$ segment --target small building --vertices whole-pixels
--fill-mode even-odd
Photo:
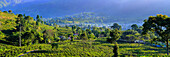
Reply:
[[[142,40],[136,40],[133,42],[138,43],[144,43],[144,41]]]

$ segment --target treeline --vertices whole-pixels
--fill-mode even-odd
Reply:
[[[0,32],[0,36],[3,36],[0,39],[4,41],[8,42],[14,45],[18,45],[19,43],[19,39],[20,37],[18,36],[21,36],[21,44],[24,45],[29,45],[37,43],[48,43],[49,39],[53,39],[53,38],[57,37],[56,34],[57,33],[53,33],[58,30],[54,29],[54,27],[47,25],[46,26],[42,20],[41,21],[42,17],[41,18],[38,14],[36,18],[37,19],[33,19],[33,17],[27,16],[20,14],[15,14],[17,15],[12,14],[12,13],[11,9],[9,12],[5,11],[4,12],[0,12],[1,16],[0,14],[0,25],[1,29]],[[52,34],[54,35],[51,35]]]
[[[14,15],[11,10],[8,11],[0,12],[0,25],[1,29],[0,32],[0,36],[3,36],[0,39],[0,40],[4,42],[1,43],[6,43],[15,45],[19,45],[21,43],[22,46],[27,45],[42,43],[51,43],[56,42],[60,40],[66,40],[71,39],[73,41],[75,39],[85,39],[83,40],[91,39],[95,39],[102,36],[99,35],[101,35],[108,36],[104,33],[110,33],[108,32],[101,32],[105,30],[106,29],[95,27],[92,28],[90,27],[86,29],[83,29],[77,26],[67,27],[69,26],[61,27],[57,24],[51,25],[53,26],[46,25],[47,23],[43,21],[42,20],[42,16],[37,15],[36,19],[33,19],[33,17],[28,16],[20,14],[18,14]]]
[[[89,23],[103,23],[103,20],[107,18],[105,18],[100,16],[96,16],[94,13],[88,12],[83,12],[83,13],[72,15],[74,16],[71,16],[59,17],[53,18],[51,19],[46,21],[47,23],[51,23],[64,24],[76,24]]]
[[[145,36],[141,36],[143,26],[139,27],[135,24],[132,25],[132,29],[127,30],[125,31],[121,31],[121,26],[115,22],[111,28],[101,27],[89,26],[86,28],[81,29],[83,28],[74,25],[70,27],[67,26],[63,27],[58,26],[60,25],[55,24],[51,26],[45,24],[48,24],[42,20],[42,16],[37,15],[36,19],[33,19],[33,17],[27,16],[20,14],[15,14],[17,15],[12,14],[12,13],[11,9],[9,12],[5,11],[4,12],[0,12],[2,15],[0,21],[2,24],[0,25],[1,27],[0,36],[3,36],[0,39],[4,39],[2,40],[12,43],[14,45],[18,45],[19,43],[19,36],[21,36],[21,44],[24,45],[29,45],[39,43],[50,43],[55,42],[60,40],[64,40],[71,39],[69,40],[78,39],[83,39],[85,40],[90,39],[94,39],[102,37],[106,37],[110,38],[112,36],[110,35],[113,30],[118,29],[120,34],[121,39],[132,41],[139,40],[147,40],[153,37],[151,35]],[[83,14],[88,16],[88,14],[86,13],[81,13]],[[8,18],[12,16],[15,16],[12,18]],[[156,37],[154,33],[153,36],[154,37]],[[83,17],[87,18],[86,16]]]

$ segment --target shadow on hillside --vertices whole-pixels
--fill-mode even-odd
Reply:
[[[15,30],[11,30],[7,29],[9,30],[1,30],[4,34],[11,35],[13,34],[11,33],[16,31]]]
[[[119,48],[138,48],[138,46],[119,46]]]
[[[153,49],[147,48],[143,50],[153,50],[157,51],[166,50],[164,49]]]
[[[165,52],[140,52],[134,51],[136,52],[132,52],[134,53],[142,55],[150,55],[162,53],[167,53]]]
[[[99,40],[95,40],[95,42],[100,42],[101,44],[105,43],[109,43],[110,42]]]
[[[2,40],[0,40],[0,43],[10,45],[14,45],[6,41]]]
[[[43,50],[40,50],[31,52],[29,53],[59,53],[59,51],[51,51]]]

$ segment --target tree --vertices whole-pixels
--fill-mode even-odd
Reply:
[[[95,37],[96,36],[92,33],[88,35],[88,38],[94,39]]]
[[[87,31],[83,31],[83,32],[80,36],[81,39],[86,40],[88,39],[86,32]]]
[[[74,30],[78,27],[74,25],[73,27],[72,25],[72,30]]]
[[[117,43],[117,41],[114,47],[113,54],[114,52],[114,57],[118,57],[119,53],[119,47]]]
[[[7,11],[10,13],[12,13],[12,10]]]
[[[86,29],[87,35],[91,34],[93,32],[89,29]]]
[[[110,31],[110,35],[111,37],[112,43],[117,41],[120,37],[120,31],[117,29]]]
[[[68,29],[70,27],[66,25],[65,27]]]
[[[111,28],[121,30],[121,25],[120,25],[116,23],[114,23],[112,27],[111,25]]]
[[[93,30],[92,31],[97,38],[99,37],[100,31],[97,27],[93,27]]]
[[[88,38],[87,33],[86,35],[86,31],[83,31],[81,35],[80,34],[80,39],[82,39],[83,46],[83,50],[84,52],[85,42]]]
[[[54,38],[54,31],[51,29],[47,29],[49,30],[45,30],[43,33],[43,37],[45,38],[44,41],[45,39],[45,43],[50,43],[53,38],[54,40],[53,36]]]
[[[72,25],[72,32],[75,33],[76,33],[76,28],[78,28],[74,25],[73,27]]]
[[[88,25],[88,29],[91,29],[91,25]]]
[[[25,32],[23,36],[24,40],[22,44],[27,45],[33,44],[32,43],[35,39],[35,38],[34,34],[30,32],[26,32],[26,34]]]
[[[166,15],[157,14],[157,16],[150,16],[148,20],[146,20],[148,19],[144,20],[143,28],[144,26],[142,34],[147,34],[148,31],[156,32],[167,44],[166,46],[167,48],[167,55],[169,55],[169,51],[168,47],[169,41],[168,43],[170,36],[170,18]]]
[[[23,22],[22,21],[23,21],[23,15],[21,14],[18,15],[18,20],[19,20],[18,23],[19,23],[19,27],[20,27],[20,34],[19,34],[19,46],[21,47],[21,27]],[[20,21],[20,22],[19,22]]]
[[[138,29],[138,25],[137,24],[133,24],[132,26],[131,24],[132,30],[137,30]]]
[[[7,11],[3,11],[5,13],[9,13]]]
[[[74,36],[71,36],[71,41],[74,41]]]
[[[40,32],[36,32],[35,37],[36,35],[36,40],[40,41],[38,42],[40,43],[44,43],[43,40],[44,40],[43,35],[44,34]],[[36,31],[32,31],[32,33],[34,32]]]
[[[41,16],[37,15],[36,20],[37,18],[36,25],[40,25],[39,24],[41,21],[40,17]]]
[[[144,26],[140,26],[136,31],[138,31],[141,35],[142,33],[143,29],[142,31],[143,27]]]
[[[29,16],[25,16],[25,18],[24,19],[29,21],[33,20],[33,18]]]
[[[106,29],[105,30],[105,36],[108,37],[110,36],[110,29],[108,28]]]
[[[127,30],[123,32],[121,36],[122,38],[120,39],[131,41],[137,40],[137,39],[140,34],[141,33],[136,32],[138,31],[132,30]]]

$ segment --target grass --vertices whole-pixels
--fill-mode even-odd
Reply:
[[[72,42],[68,40],[66,41],[56,42],[60,45],[59,46],[56,50],[56,48],[45,48],[45,45],[48,46],[51,44],[43,44],[44,47],[43,48],[38,50],[39,51],[32,52],[24,55],[23,57],[32,57],[37,56],[35,57],[40,56],[52,56],[59,57],[63,56],[68,57],[68,56],[83,57],[96,57],[94,56],[101,57],[112,57],[114,55],[113,50],[114,44],[113,44],[106,42],[106,38],[99,38],[99,39],[84,41],[80,40],[76,40]],[[124,55],[129,56],[155,56],[157,55],[162,56],[166,55],[166,49],[162,48],[154,47],[149,45],[141,44],[140,45],[137,43],[128,43],[118,42],[119,46],[119,50],[120,56]],[[25,48],[25,46],[21,47],[24,48]],[[28,51],[26,48],[25,51]],[[3,45],[1,44],[1,46],[5,46]],[[39,44],[40,46],[42,45],[40,44]],[[7,46],[9,45],[4,45]],[[19,53],[22,54],[24,53]]]
[[[87,57],[85,56],[91,57],[95,56],[100,57],[110,57],[114,55],[113,52],[113,50],[114,44],[109,43],[105,41],[107,39],[103,38],[99,38],[101,39],[96,39],[94,42],[90,43],[92,41],[86,41],[86,43],[84,43],[80,40],[77,40],[73,42],[66,41],[62,42],[58,42],[59,46],[58,49],[49,49],[41,51],[41,50],[38,52],[29,53],[29,54],[23,56],[39,56],[37,55],[41,56],[45,55],[46,56],[58,56],[56,57],[65,56],[71,56],[80,57],[84,56]],[[151,55],[149,56],[154,55],[152,56],[157,55],[166,55],[166,50],[163,48],[159,48],[147,45],[141,44],[138,46],[138,43],[127,43],[117,42],[119,43],[119,47],[120,57],[121,55],[132,56],[137,56],[141,55],[139,56]],[[84,46],[84,51],[83,49]]]

